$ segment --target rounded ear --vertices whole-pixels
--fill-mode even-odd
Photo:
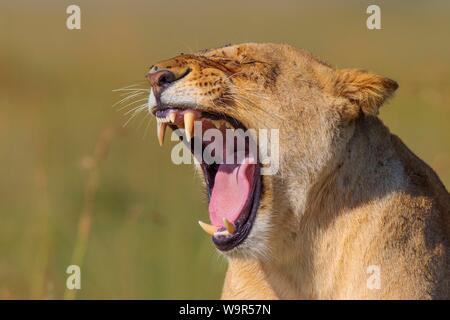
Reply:
[[[334,95],[348,99],[355,105],[359,107],[362,112],[369,115],[377,115],[379,109],[384,102],[393,95],[398,86],[397,82],[388,78],[357,69],[338,69],[333,72],[331,78],[328,79],[327,87],[329,88]],[[358,114],[359,110],[354,110]]]

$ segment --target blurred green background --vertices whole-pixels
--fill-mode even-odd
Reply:
[[[0,5],[0,298],[74,298],[71,294],[65,296],[66,268],[73,263],[81,263],[82,287],[75,298],[157,298],[219,298],[227,261],[216,253],[210,240],[198,227],[196,221],[208,217],[199,182],[189,166],[174,166],[170,160],[170,143],[161,148],[157,146],[154,121],[142,113],[123,128],[128,117],[112,106],[121,96],[111,90],[135,83],[145,87],[144,74],[152,63],[175,55],[230,43],[249,42],[285,42],[308,50],[337,67],[361,67],[398,80],[400,87],[395,98],[381,110],[381,118],[417,154],[435,169],[448,188],[450,184],[450,45],[448,38],[450,27],[450,3],[445,1],[345,1],[173,1],[42,1],[2,0]],[[369,31],[366,27],[366,6],[375,3],[382,7],[382,30]],[[81,6],[81,30],[66,30],[66,8],[70,3]]]

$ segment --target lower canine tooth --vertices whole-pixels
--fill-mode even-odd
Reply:
[[[236,232],[236,228],[233,223],[228,220],[225,218],[223,218],[223,222],[226,229],[230,234],[234,234]]]
[[[167,127],[167,123],[161,122],[157,124],[157,134],[159,145],[162,146],[164,141],[165,131]]]
[[[198,221],[199,224],[202,229],[207,233],[212,236],[217,232],[217,227],[214,226],[203,222],[202,221]]]
[[[189,143],[193,135],[194,127],[195,114],[193,112],[189,111],[187,111],[184,115],[184,122],[186,138]]]

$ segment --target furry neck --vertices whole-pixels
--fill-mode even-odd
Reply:
[[[377,198],[383,198],[404,185],[405,177],[401,163],[392,145],[391,134],[378,118],[367,116],[362,116],[353,123],[352,133],[340,151],[333,154],[334,158],[318,177],[316,181],[304,192],[304,196],[294,198],[299,202],[287,208],[283,208],[284,212],[277,215],[275,232],[277,236],[271,249],[271,258],[260,262],[274,291],[284,298],[317,298],[317,290],[324,287],[323,280],[326,275],[317,274],[317,270],[328,270],[329,277],[334,273],[333,266],[327,266],[327,255],[336,253],[336,244],[331,241],[327,243],[328,233],[335,232],[334,223],[341,216]],[[289,179],[304,181],[304,177],[290,177]],[[284,232],[276,232],[279,227]],[[295,181],[289,185],[296,185]],[[299,195],[303,192],[297,190]]]

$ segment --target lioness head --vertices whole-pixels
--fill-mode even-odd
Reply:
[[[196,155],[194,140],[201,138],[208,129],[216,128],[225,135],[223,139],[203,139],[200,152],[212,147],[224,146],[225,151],[218,156],[221,161],[199,163],[198,167],[206,186],[211,224],[201,223],[202,228],[212,235],[212,240],[219,250],[229,255],[263,257],[276,248],[274,244],[289,241],[290,237],[295,237],[294,222],[301,218],[307,207],[313,189],[317,187],[322,179],[337,167],[346,144],[352,134],[354,122],[360,117],[375,116],[380,106],[398,88],[395,81],[360,70],[338,70],[316,59],[310,54],[287,45],[249,43],[207,50],[193,54],[183,54],[153,65],[147,75],[151,86],[149,109],[156,116],[158,123],[158,136],[161,143],[167,126],[180,132],[181,137]],[[261,175],[262,164],[247,146],[239,150],[235,146],[230,150],[225,146],[237,137],[227,138],[226,129],[232,130],[263,129],[279,129],[277,144],[279,151],[279,169],[274,175]],[[239,151],[243,155],[240,162],[229,162]],[[194,131],[194,121],[200,122],[200,131]]]

